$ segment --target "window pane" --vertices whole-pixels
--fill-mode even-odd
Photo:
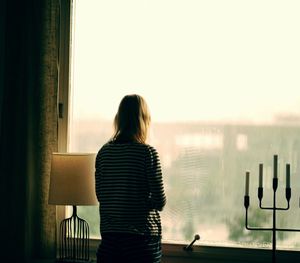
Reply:
[[[213,1],[183,0],[129,0],[99,1],[76,1],[74,17],[72,103],[72,116],[70,126],[70,151],[96,152],[112,135],[112,122],[121,98],[126,94],[137,93],[143,96],[149,104],[152,116],[152,127],[149,143],[155,146],[160,154],[168,203],[162,214],[163,240],[170,242],[189,242],[196,233],[200,234],[202,244],[231,246],[260,247],[270,247],[271,233],[246,231],[244,227],[245,214],[243,203],[246,169],[251,171],[250,188],[251,204],[249,212],[250,226],[271,226],[272,215],[270,211],[261,211],[258,207],[257,192],[259,163],[264,163],[264,206],[272,205],[273,154],[279,154],[279,172],[278,205],[285,206],[285,163],[291,162],[291,181],[292,189],[291,210],[278,212],[278,228],[300,228],[300,213],[298,203],[300,191],[300,106],[300,36],[298,32],[300,26],[299,1],[260,1],[217,0]],[[279,232],[277,236],[279,248],[300,249],[300,236],[294,233]],[[89,220],[93,235],[99,237],[99,223],[98,208],[86,209],[81,206],[79,213]]]

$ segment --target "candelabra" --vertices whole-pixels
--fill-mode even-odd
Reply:
[[[276,223],[276,211],[284,211],[289,210],[290,206],[291,193],[290,180],[290,164],[286,164],[286,183],[285,194],[287,203],[287,207],[277,207],[276,198],[276,193],[278,186],[278,156],[274,154],[273,169],[273,205],[269,207],[262,205],[263,193],[263,164],[259,164],[259,185],[258,190],[259,208],[263,210],[268,210],[272,211],[272,227],[268,228],[260,227],[252,227],[248,226],[248,209],[250,205],[249,187],[250,173],[248,170],[246,173],[246,180],[244,202],[244,206],[246,211],[245,220],[245,226],[247,230],[262,231],[272,231],[272,263],[276,262],[276,231],[295,232],[300,232],[300,229],[281,228],[277,228]]]

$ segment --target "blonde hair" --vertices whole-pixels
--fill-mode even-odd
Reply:
[[[145,143],[147,138],[149,125],[151,120],[150,113],[146,102],[143,97],[139,95],[134,94],[132,95],[126,95],[121,101],[119,106],[118,111],[114,119],[114,134],[111,140],[118,141],[130,141],[142,143]]]

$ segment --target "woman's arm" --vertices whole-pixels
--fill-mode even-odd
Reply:
[[[159,157],[157,152],[155,148],[149,146],[149,154],[147,154],[146,161],[146,170],[148,182],[150,193],[150,200],[151,208],[155,209],[161,212],[166,203],[166,198],[164,190],[162,175],[161,167]]]

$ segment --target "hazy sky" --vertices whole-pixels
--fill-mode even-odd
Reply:
[[[74,118],[113,118],[120,100],[125,94],[138,93],[144,96],[149,105],[153,121],[206,120],[269,122],[277,113],[290,114],[300,114],[300,1],[280,0],[253,0],[249,1],[237,0],[148,0],[105,0],[76,0],[74,55],[74,85],[73,94]]]

